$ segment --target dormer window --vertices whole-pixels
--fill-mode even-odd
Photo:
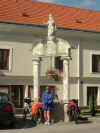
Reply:
[[[74,20],[77,22],[75,23],[81,23],[83,22],[79,19]]]
[[[22,15],[24,17],[29,17],[29,15],[25,12],[23,12]]]

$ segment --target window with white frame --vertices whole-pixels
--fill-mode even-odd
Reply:
[[[0,70],[9,70],[9,49],[0,49]]]

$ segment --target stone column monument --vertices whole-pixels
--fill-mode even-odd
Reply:
[[[41,41],[33,45],[33,54],[32,52],[33,58],[33,77],[34,99],[37,100],[39,99],[40,80],[39,65],[39,58],[48,57],[55,59],[55,57],[60,56],[63,60],[63,69],[64,67],[63,76],[63,80],[62,84],[63,88],[62,90],[63,98],[62,97],[63,103],[67,103],[68,103],[69,99],[69,69],[70,52],[71,47],[68,41],[56,37],[56,24],[54,19],[52,15],[50,13],[48,23],[48,35],[45,40],[41,40]],[[67,112],[67,105],[65,104],[64,107],[65,121],[68,121]]]

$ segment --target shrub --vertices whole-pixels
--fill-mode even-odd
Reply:
[[[92,95],[91,97],[90,95],[89,100],[89,107],[90,113],[92,111],[93,107]],[[94,108],[96,108],[97,104],[96,99],[96,95],[94,98]]]

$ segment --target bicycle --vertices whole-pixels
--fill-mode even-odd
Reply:
[[[76,124],[80,116],[80,108],[78,106],[78,101],[74,99],[72,100],[68,103],[68,106],[67,113],[69,117],[69,121],[75,121]]]
[[[25,104],[24,109],[24,118],[23,118],[26,122],[27,114],[31,115],[30,116],[31,119],[32,117],[32,111],[31,106],[32,108],[31,103],[32,102],[34,102],[29,98],[25,98],[24,100]]]
[[[25,104],[24,111],[24,120],[26,120],[27,114],[29,114],[32,122],[35,124],[37,124],[41,122],[44,122],[43,113],[42,107],[42,103],[38,102],[35,102],[33,101],[29,98],[25,98],[24,100]],[[33,102],[32,104],[30,103]]]
[[[80,116],[78,109],[77,111],[77,107],[75,105],[74,108],[72,111],[73,122],[74,120],[76,124],[77,123],[79,118],[79,114]]]

